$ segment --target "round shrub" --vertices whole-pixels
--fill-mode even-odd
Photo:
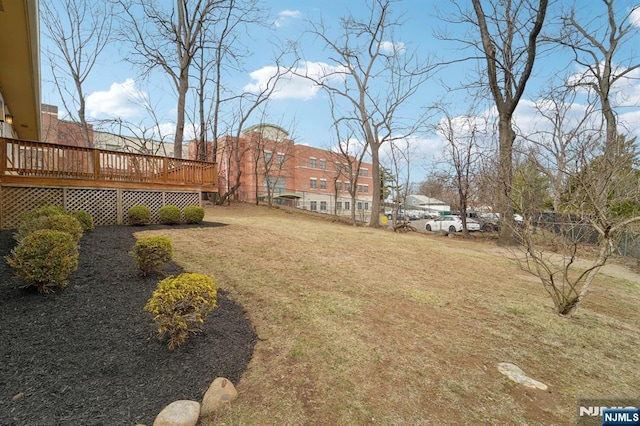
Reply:
[[[129,209],[128,214],[128,219],[130,224],[135,225],[146,225],[151,223],[151,211],[147,206],[143,205],[134,205]]]
[[[161,236],[155,236],[153,237],[144,237],[137,240],[130,253],[134,258],[142,276],[146,276],[155,271],[158,271],[160,267],[170,260],[173,254],[172,243],[169,238]]]
[[[56,230],[45,229],[34,231],[21,240],[17,246],[11,251],[11,255],[6,257],[7,262],[16,272],[18,276],[26,282],[28,286],[35,286],[40,293],[49,293],[53,287],[63,287],[67,285],[69,275],[77,269],[79,255],[77,241],[68,233]]]
[[[168,347],[171,351],[185,343],[190,334],[200,331],[205,318],[216,308],[217,288],[212,278],[206,275],[191,273],[183,273],[176,277],[169,277],[159,282],[158,286],[143,309],[153,315],[160,337],[168,334]]]
[[[90,213],[83,210],[75,210],[68,213],[76,218],[80,223],[82,227],[83,231],[89,231],[95,229],[94,221]]]
[[[162,224],[172,225],[180,223],[181,219],[181,210],[177,206],[173,205],[166,205],[161,207],[159,211],[159,219]]]
[[[30,210],[25,212],[21,214],[21,220],[25,221],[43,216],[50,216],[62,214],[66,214],[65,210],[61,207],[57,205],[49,205]]]
[[[184,210],[185,221],[190,224],[201,223],[203,220],[205,212],[203,208],[199,206],[186,206]]]
[[[16,238],[19,242],[28,235],[36,230],[47,229],[65,232],[71,235],[77,243],[83,235],[83,228],[80,222],[75,217],[65,213],[46,216],[30,217],[22,221],[18,229]]]

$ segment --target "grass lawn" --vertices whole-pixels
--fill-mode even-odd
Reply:
[[[519,270],[506,253],[489,240],[454,238],[416,233],[397,234],[389,231],[350,226],[282,210],[239,205],[207,208],[205,219],[228,225],[220,227],[138,232],[137,236],[164,234],[173,240],[176,261],[187,271],[211,274],[231,298],[245,307],[259,337],[250,366],[237,386],[241,396],[209,422],[213,424],[263,424],[312,425],[380,424],[395,425],[444,424],[553,425],[576,424],[576,397],[638,397],[640,324],[640,278],[630,271],[618,276],[611,267],[597,277],[591,293],[572,320],[560,318],[552,312],[551,301],[539,281]],[[548,385],[547,392],[516,385],[497,371],[499,362],[514,362],[529,376]]]

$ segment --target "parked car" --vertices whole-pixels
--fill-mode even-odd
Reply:
[[[426,222],[425,229],[427,231],[438,231],[461,232],[463,228],[462,220],[459,216],[449,215],[444,215]],[[480,231],[480,224],[473,219],[468,218],[467,221],[467,230],[472,231]]]
[[[496,213],[483,212],[467,211],[467,217],[472,219],[478,222],[482,231],[488,232],[492,232],[499,231],[500,227],[499,221],[499,217]]]
[[[423,218],[423,214],[422,211],[418,210],[407,210],[406,213],[409,220],[419,220]]]

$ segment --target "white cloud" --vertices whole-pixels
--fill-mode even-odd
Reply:
[[[299,99],[308,100],[315,97],[320,88],[309,78],[319,81],[326,81],[343,79],[345,70],[341,67],[336,67],[320,62],[304,62],[301,67],[289,71],[278,68],[274,66],[265,66],[249,74],[253,82],[244,86],[244,90],[251,92],[258,92],[264,90],[270,84],[273,84],[269,81],[279,72],[283,74],[280,78],[271,99]],[[310,77],[304,78],[305,75]]]
[[[284,10],[278,13],[278,17],[273,23],[275,27],[279,28],[287,24],[292,20],[300,18],[301,14],[298,10]]]
[[[133,79],[127,79],[122,83],[113,82],[108,91],[96,91],[87,96],[87,109],[91,117],[105,116],[123,118],[132,118],[140,115],[141,111],[141,104],[145,104],[147,96],[146,93],[138,89]]]
[[[405,51],[406,50],[406,46],[404,43],[400,42],[394,43],[390,41],[385,41],[381,42],[380,47],[382,51],[388,54],[392,54],[401,53]]]
[[[629,18],[630,23],[635,26],[640,27],[640,5],[637,5],[631,12]]]

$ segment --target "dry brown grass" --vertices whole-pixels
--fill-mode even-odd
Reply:
[[[162,232],[173,240],[177,261],[188,271],[210,274],[239,303],[244,306],[259,336],[252,362],[239,385],[240,397],[206,424],[333,425],[370,424],[401,425],[440,424],[574,424],[577,396],[637,396],[640,330],[640,283],[600,274],[591,295],[571,321],[553,315],[551,304],[540,283],[525,274],[488,240],[475,241],[416,233],[402,234],[329,222],[297,213],[242,205],[208,208],[205,220],[227,224],[223,227]],[[498,362],[514,362],[530,376],[549,385],[549,391],[531,390],[512,383],[497,371]],[[159,234],[147,230],[140,235]]]

